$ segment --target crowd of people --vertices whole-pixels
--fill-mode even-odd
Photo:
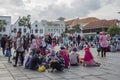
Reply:
[[[106,57],[106,52],[109,51],[113,52],[120,51],[120,36],[119,38],[117,34],[113,37],[112,38],[107,34],[103,31],[102,33],[97,32],[95,36],[90,36],[88,37],[82,36],[79,34],[73,36],[63,35],[61,37],[53,36],[49,34],[44,36],[37,37],[33,34],[32,34],[29,36],[21,35],[21,32],[18,32],[16,37],[13,39],[10,38],[10,36],[3,36],[1,40],[1,45],[3,56],[4,54],[7,58],[8,56],[8,61],[9,63],[13,62],[14,65],[12,66],[16,67],[18,66],[18,62],[19,62],[19,66],[23,66],[27,69],[43,71],[46,69],[51,69],[51,73],[52,72],[55,70],[62,71],[67,68],[69,68],[72,66],[78,66],[81,64],[84,66],[100,66],[101,64],[95,61],[93,56],[90,50],[91,47],[96,47],[98,54],[98,56],[105,57]],[[85,53],[84,57],[81,57],[79,51],[80,50],[84,50],[85,52]],[[60,46],[60,50],[56,50],[55,48],[56,46]],[[14,52],[13,54],[11,50],[13,48],[14,48]],[[45,68],[42,67],[44,66]],[[42,68],[44,69],[41,69]]]

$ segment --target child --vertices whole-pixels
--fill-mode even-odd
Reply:
[[[95,62],[94,59],[94,58],[91,52],[90,51],[90,47],[88,43],[86,41],[85,53],[83,65],[86,66],[100,66],[100,63]]]

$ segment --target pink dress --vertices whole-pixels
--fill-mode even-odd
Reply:
[[[67,52],[67,50],[63,49],[62,51],[61,49],[63,60],[64,58],[65,63],[65,67],[69,68],[68,67],[69,65],[69,60]]]
[[[94,58],[91,52],[90,53],[90,48],[88,44],[85,49],[84,64],[90,65],[94,64],[93,65],[95,64]]]

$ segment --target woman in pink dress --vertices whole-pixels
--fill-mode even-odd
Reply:
[[[65,62],[65,68],[68,68],[70,65],[68,55],[67,50],[63,47],[61,47],[61,50],[62,56]]]
[[[100,66],[100,64],[94,61],[94,58],[90,50],[90,45],[89,47],[88,43],[86,43],[87,45],[85,48],[85,53],[83,65],[86,66]]]

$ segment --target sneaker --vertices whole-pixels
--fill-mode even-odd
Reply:
[[[17,65],[13,65],[13,67],[17,67]]]

